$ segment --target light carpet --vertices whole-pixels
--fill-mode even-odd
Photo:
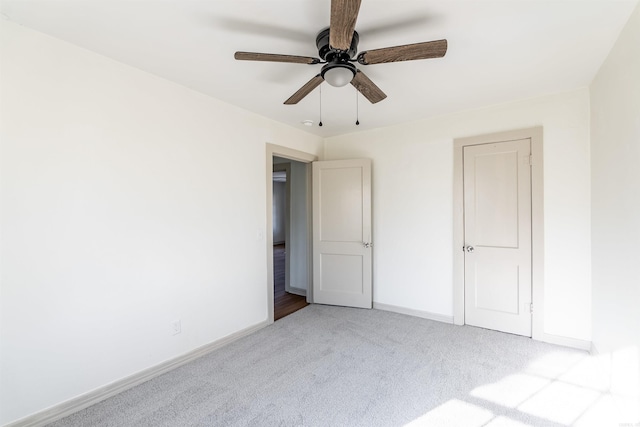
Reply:
[[[520,426],[618,425],[623,421],[616,419],[614,399],[607,391],[606,378],[598,372],[596,360],[585,352],[538,342],[527,338],[467,326],[461,327],[385,311],[311,305],[261,330],[190,363],[52,424],[56,426],[453,426],[475,427]]]

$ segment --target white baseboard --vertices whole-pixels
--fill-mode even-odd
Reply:
[[[394,312],[423,318],[451,324],[454,324],[454,316],[449,316],[397,306],[373,302],[373,308],[376,309]],[[597,354],[597,351],[593,345],[592,342],[573,338],[544,333],[539,336],[533,337],[533,339],[540,341],[563,346],[582,350],[589,351],[593,354]]]
[[[439,314],[418,310],[397,306],[386,304],[373,302],[373,308],[375,309],[413,316],[427,319],[446,323],[453,324],[453,316],[450,316]]]
[[[189,352],[109,384],[36,413],[4,425],[4,427],[40,427],[70,415],[115,395],[170,371],[231,343],[269,325],[269,321],[264,321],[244,329],[193,350]]]
[[[538,336],[534,336],[533,339],[540,341],[563,346],[577,349],[587,351],[592,351],[592,342],[584,340],[568,337],[550,334],[546,333],[543,333]]]

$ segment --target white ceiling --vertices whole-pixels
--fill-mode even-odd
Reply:
[[[356,91],[351,85],[339,89],[322,84],[322,127],[317,126],[319,115],[319,89],[315,90],[297,105],[287,107],[282,103],[320,70],[321,65],[311,65],[234,61],[235,50],[316,56],[315,35],[329,24],[330,0],[247,1],[233,0],[2,0],[1,12],[11,20],[275,120],[321,136],[329,136],[386,126],[427,117],[558,92],[588,85],[601,65],[637,2],[605,0],[507,0],[444,1],[363,0],[356,28],[360,35],[359,51],[444,38],[448,39],[449,49],[445,58],[360,67],[389,97],[375,106],[359,96],[360,126],[356,126]],[[305,127],[301,121],[314,120],[314,127]]]

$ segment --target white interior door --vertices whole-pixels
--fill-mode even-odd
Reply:
[[[464,147],[463,156],[465,267],[465,323],[496,330],[527,336],[531,336],[531,200],[530,139]]]
[[[372,259],[371,236],[371,162],[367,159],[313,162],[313,303],[368,308],[372,308]]]

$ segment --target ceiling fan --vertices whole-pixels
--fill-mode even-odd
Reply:
[[[234,56],[236,60],[260,61],[308,64],[323,64],[321,71],[283,103],[287,105],[295,105],[324,81],[332,86],[341,87],[350,83],[373,104],[386,99],[386,94],[353,64],[366,65],[443,57],[447,50],[447,39],[371,50],[357,53],[359,36],[355,29],[356,22],[362,0],[331,0],[330,26],[319,33],[316,38],[316,44],[320,58],[303,56],[248,52],[236,52]]]

